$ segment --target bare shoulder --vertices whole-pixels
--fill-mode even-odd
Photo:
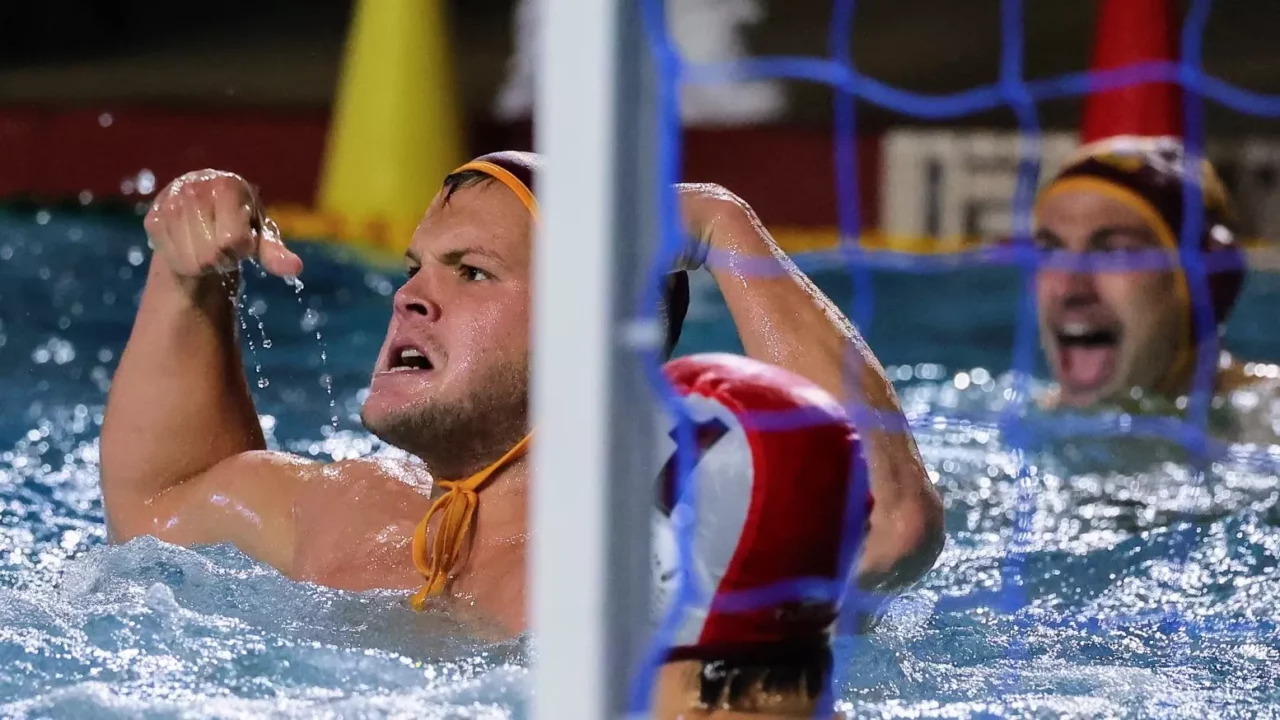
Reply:
[[[319,466],[317,470],[308,477],[308,482],[317,485],[334,484],[349,485],[351,480],[359,480],[369,483],[387,483],[389,487],[402,486],[406,489],[423,494],[429,494],[433,480],[421,462],[413,458],[369,457],[357,459],[340,461]]]
[[[290,577],[345,589],[393,588],[406,589],[419,586],[422,580],[412,561],[411,545],[414,530],[430,507],[431,478],[421,463],[411,460],[370,458],[329,464],[308,478],[299,493],[294,516],[294,550]]]
[[[110,533],[113,542],[123,542],[140,535],[151,535],[167,542],[187,546],[223,543],[234,544],[247,554],[286,571],[291,554],[292,507],[301,483],[320,468],[319,464],[289,454],[264,451],[252,451],[235,455],[215,465],[206,471],[166,490],[159,495],[125,513],[116,513]]]
[[[110,528],[113,542],[123,542],[140,535],[152,535],[164,541],[186,546],[231,543],[250,556],[289,574],[293,564],[300,512],[307,517],[307,507],[346,508],[359,513],[355,505],[368,504],[366,498],[378,498],[378,505],[411,505],[414,498],[424,498],[430,487],[429,476],[414,462],[376,458],[324,463],[285,453],[253,450],[233,456],[125,514]]]
[[[391,519],[411,517],[416,521],[424,512],[432,487],[431,477],[419,460],[374,457],[343,461],[317,466],[303,477],[295,509],[296,530],[304,536],[317,526],[331,530],[335,523],[352,528],[369,523],[378,524]]]

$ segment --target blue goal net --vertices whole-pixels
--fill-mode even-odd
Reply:
[[[839,245],[835,254],[852,279],[852,297],[834,298],[860,329],[869,328],[877,310],[870,273],[877,268],[907,273],[940,273],[976,266],[1003,266],[1017,271],[1021,286],[1011,352],[1009,403],[988,419],[1017,463],[1015,513],[1004,541],[1006,550],[997,587],[941,597],[936,613],[981,606],[1013,617],[1029,605],[1022,580],[1025,545],[1034,525],[1039,478],[1021,450],[1030,441],[1023,418],[1034,400],[1031,385],[1039,346],[1034,284],[1035,272],[1051,259],[1033,245],[1032,210],[1041,175],[1042,133],[1037,104],[1151,82],[1175,83],[1183,88],[1182,113],[1185,183],[1178,266],[1187,275],[1196,323],[1213,324],[1209,277],[1224,268],[1199,247],[1204,221],[1199,169],[1205,149],[1204,100],[1212,101],[1240,113],[1269,118],[1280,117],[1280,98],[1242,89],[1204,72],[1201,43],[1211,10],[1212,0],[1193,0],[1180,28],[1181,59],[1176,62],[1146,62],[1111,70],[1073,73],[1038,79],[1024,77],[1024,3],[1020,0],[1002,0],[999,76],[990,84],[943,95],[925,95],[889,85],[861,72],[852,60],[853,32],[857,17],[855,0],[835,0],[831,12],[825,57],[756,57],[728,64],[702,65],[685,62],[669,34],[663,0],[642,0],[645,32],[657,75],[658,212],[663,232],[652,272],[659,278],[680,254],[685,242],[673,184],[680,182],[683,133],[679,105],[682,85],[776,79],[826,84],[834,94],[833,140],[835,173],[829,180],[838,198]],[[944,257],[865,249],[859,241],[865,225],[860,217],[856,104],[860,102],[923,121],[947,121],[1002,108],[1010,110],[1017,121],[1019,144],[1016,188],[1011,199],[1012,235],[1009,242],[958,251]],[[1208,427],[1217,361],[1216,344],[1204,343],[1198,350],[1193,388],[1184,411],[1177,415],[1059,414],[1050,431],[1164,438],[1185,447],[1192,483],[1204,484],[1211,443]],[[844,612],[838,633],[850,634],[854,615],[879,607],[885,599],[856,591],[846,578],[821,589],[802,582],[761,590],[761,604],[816,593],[843,599]],[[634,707],[641,710],[661,651],[668,646],[683,611],[707,590],[687,576],[653,643],[652,661],[635,684]],[[911,432],[901,421],[889,425],[872,409],[852,400],[848,411],[863,431],[877,423],[890,432]],[[688,477],[695,463],[692,427],[685,421],[676,434],[681,477]],[[681,406],[665,387],[656,356],[651,361],[652,376],[672,415],[682,417]],[[864,517],[850,516],[845,551],[852,558],[859,550]],[[1194,633],[1198,624],[1171,610],[1156,621],[1178,625]],[[1186,543],[1170,542],[1165,549],[1169,562],[1180,563]],[[693,526],[684,526],[679,543],[684,558],[691,550]],[[866,478],[854,478],[855,494],[866,491]],[[837,655],[837,673],[851,664]],[[1011,657],[1019,652],[1016,642],[1006,650]],[[1108,623],[1125,623],[1127,619],[1110,616]],[[1275,457],[1259,458],[1274,466]]]

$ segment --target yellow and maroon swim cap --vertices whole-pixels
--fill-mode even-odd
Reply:
[[[1148,137],[1120,136],[1099,141],[1082,147],[1041,193],[1039,203],[1058,193],[1073,190],[1087,190],[1100,193],[1123,203],[1142,216],[1163,247],[1172,252],[1178,251],[1183,226],[1184,186],[1189,179],[1184,176],[1184,145],[1176,137]],[[1204,212],[1198,247],[1202,252],[1229,255],[1221,260],[1222,268],[1209,274],[1210,301],[1213,308],[1215,327],[1195,329],[1193,336],[1198,341],[1224,322],[1234,305],[1243,283],[1245,261],[1236,236],[1236,224],[1223,183],[1210,163],[1206,160],[1201,162],[1199,176]],[[1178,286],[1179,299],[1191,310],[1190,297],[1184,270],[1180,268],[1181,281]]]
[[[1184,148],[1179,138],[1120,136],[1092,143],[1081,148],[1041,193],[1036,206],[1055,194],[1072,190],[1085,190],[1099,193],[1121,202],[1140,214],[1163,248],[1176,258],[1183,226],[1184,187],[1188,179],[1184,170]],[[1245,259],[1236,237],[1236,228],[1227,193],[1213,166],[1207,160],[1201,162],[1199,176],[1204,213],[1198,246],[1201,251],[1214,254],[1223,262],[1206,275],[1213,315],[1213,325],[1198,323],[1185,270],[1175,258],[1174,271],[1178,276],[1175,299],[1188,313],[1190,333],[1177,350],[1165,383],[1175,383],[1194,367],[1196,349],[1206,342],[1214,341],[1237,299],[1244,280]]]
[[[462,165],[445,180],[446,185],[463,173],[479,173],[502,183],[518,197],[536,220],[538,216],[538,206],[534,191],[536,176],[541,164],[540,156],[532,152],[514,151],[502,151],[481,156]],[[690,298],[687,272],[675,271],[666,275],[664,290],[657,309],[658,318],[665,330],[664,357],[670,357],[680,337]]]

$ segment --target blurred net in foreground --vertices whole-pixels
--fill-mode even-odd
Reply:
[[[1211,313],[1207,275],[1218,270],[1199,248],[1203,219],[1198,169],[1205,145],[1202,101],[1205,97],[1240,113],[1270,118],[1280,116],[1280,97],[1252,93],[1206,74],[1201,63],[1202,39],[1212,0],[1194,0],[1182,25],[1180,62],[1144,62],[1111,69],[1030,80],[1023,77],[1023,3],[1019,0],[1001,0],[1001,66],[996,82],[955,93],[929,96],[893,87],[861,74],[850,59],[855,0],[835,0],[830,22],[827,57],[761,57],[723,65],[686,64],[667,29],[662,0],[644,0],[645,34],[657,68],[658,184],[662,239],[654,271],[663,272],[682,244],[682,229],[669,188],[679,180],[682,133],[677,101],[683,84],[743,82],[771,78],[823,83],[834,90],[835,189],[838,200],[839,246],[833,253],[853,278],[853,295],[842,304],[859,328],[869,328],[876,304],[870,290],[871,267],[916,273],[933,273],[975,265],[1015,266],[1021,273],[1022,291],[1013,343],[1009,400],[998,414],[980,420],[1000,430],[1005,445],[1016,460],[1017,499],[998,590],[944,597],[936,608],[939,613],[981,607],[1012,615],[1028,607],[1021,570],[1033,525],[1038,477],[1025,458],[1029,430],[1021,421],[1033,399],[1030,389],[1038,338],[1033,291],[1034,275],[1044,260],[1032,245],[1032,213],[1045,147],[1037,115],[1037,103],[1156,82],[1175,83],[1183,87],[1184,176],[1196,179],[1186,183],[1184,209],[1178,261],[1189,282],[1194,314],[1202,318]],[[863,227],[859,208],[855,104],[857,100],[924,121],[949,120],[999,108],[1012,109],[1019,126],[1017,177],[1011,203],[1012,242],[960,251],[942,257],[880,251],[868,254],[858,241]],[[1182,445],[1190,459],[1192,481],[1197,488],[1204,482],[1211,441],[1207,431],[1216,365],[1216,344],[1198,353],[1193,389],[1182,417],[1061,415],[1062,431],[1100,435],[1160,437]],[[856,610],[873,610],[885,599],[852,590],[848,582],[835,582],[820,591],[827,597],[845,599],[839,633],[851,633]],[[658,659],[681,615],[704,591],[685,577],[659,633],[651,640],[652,658]],[[768,603],[816,592],[811,583],[784,583],[735,600]],[[655,665],[651,663],[633,685],[633,707],[643,707]],[[1149,612],[1139,616],[1097,618],[1099,627],[1152,622]],[[1168,609],[1161,621],[1195,632],[1197,622]],[[854,402],[850,412],[864,430],[880,419]],[[1186,543],[1170,543],[1167,559],[1176,566],[1185,560]],[[677,464],[688,473],[696,450],[681,442],[677,452],[687,457]],[[861,530],[847,530],[846,552],[858,551]],[[678,417],[683,411],[665,394],[669,412]],[[693,540],[683,536],[678,541],[684,558]],[[1257,460],[1274,465],[1275,458],[1261,452]],[[1006,652],[1011,659],[1020,652],[1016,642]],[[1052,155],[1065,151],[1051,142]],[[889,430],[909,432],[901,423]],[[680,534],[692,535],[693,523]]]

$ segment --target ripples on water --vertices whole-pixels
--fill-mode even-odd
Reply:
[[[524,643],[490,645],[466,639],[447,617],[411,614],[396,595],[347,593],[291,582],[227,547],[189,551],[144,539],[119,548],[105,545],[98,486],[98,436],[105,391],[128,331],[145,267],[144,240],[136,220],[56,216],[0,218],[0,717],[256,717],[289,715],[359,717],[509,717],[523,715],[528,676]],[[904,364],[890,367],[946,505],[949,543],[936,569],[913,592],[891,604],[874,634],[840,641],[842,711],[857,717],[1257,717],[1280,701],[1280,652],[1276,464],[1280,454],[1265,444],[1218,449],[1201,482],[1190,472],[1181,446],[1155,438],[1054,437],[1052,417],[1035,411],[1023,416],[1017,449],[998,426],[1011,381],[1001,371]],[[283,284],[250,280],[245,299],[273,346],[257,349],[267,383],[256,395],[272,445],[319,457],[349,457],[388,451],[360,431],[353,415],[383,331],[395,278],[309,247],[303,306]],[[722,305],[703,299],[694,307],[686,350],[731,346]],[[945,359],[945,353],[906,347],[891,335],[872,339],[881,355]],[[324,373],[331,374],[340,426],[332,430]],[[322,368],[314,330],[324,331],[329,352]],[[1007,332],[972,319],[974,335]],[[818,275],[822,285],[839,289],[840,278]],[[988,285],[972,291],[991,303]],[[889,277],[883,292],[901,292]],[[1033,519],[1017,534],[1019,516]]]

